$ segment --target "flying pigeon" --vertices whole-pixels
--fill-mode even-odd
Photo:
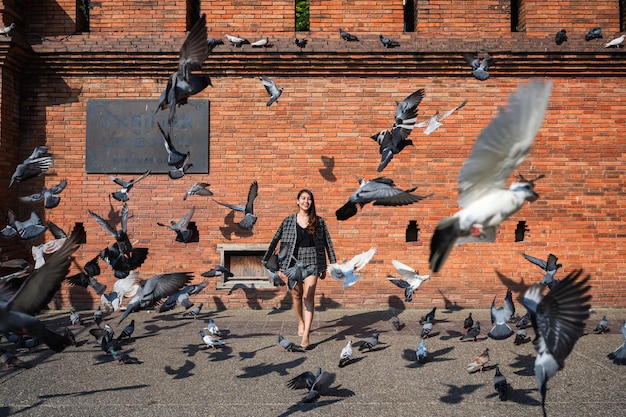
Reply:
[[[15,26],[15,23],[11,23],[10,25],[1,29],[0,28],[0,33],[7,37],[10,36],[11,31],[14,30]]]
[[[405,279],[400,279],[388,274],[387,278],[389,281],[400,288],[404,289],[405,295],[405,302],[411,302],[413,294],[421,285],[422,283],[430,278],[428,275],[422,276],[412,268],[396,260],[391,260],[398,273]]]
[[[169,178],[175,180],[184,177],[187,172],[193,165],[193,164],[189,162],[190,156],[190,152],[188,151],[183,162],[182,163],[179,167],[175,167],[171,169],[168,173]]]
[[[213,319],[209,318],[207,323],[207,327],[206,328],[209,334],[220,337],[222,336],[222,332],[214,321]]]
[[[43,187],[41,192],[34,193],[23,197],[19,197],[20,201],[27,203],[39,203],[43,201],[45,209],[50,209],[54,208],[58,206],[60,202],[60,198],[58,195],[66,188],[67,184],[67,180],[62,180],[59,184],[53,185],[51,188]]]
[[[291,352],[304,352],[303,348],[295,344],[286,338],[279,334],[278,337],[278,342],[280,347],[286,351]]]
[[[270,43],[268,38],[267,37],[251,43],[251,47],[255,48],[259,48],[261,47],[266,48],[273,47],[273,44]]]
[[[526,157],[543,120],[550,94],[551,82],[532,81],[526,87],[520,86],[515,94],[510,97],[507,110],[501,109],[498,114],[480,134],[475,143],[458,176],[459,196],[459,205],[463,208],[453,216],[439,221],[431,240],[430,251],[430,269],[434,272],[440,271],[453,247],[471,241],[494,241],[496,228],[501,222],[520,209],[526,201],[535,201],[539,196],[534,190],[534,181],[529,181],[520,176],[520,182],[513,182],[507,191],[504,187],[507,179],[511,173]]]
[[[6,214],[7,222],[7,226],[3,228],[0,232],[1,235],[6,238],[11,238],[17,236],[22,240],[29,240],[37,238],[43,235],[48,228],[44,225],[43,225],[38,215],[34,212],[32,212],[26,221],[17,221],[13,210],[7,209]]]
[[[192,288],[188,286],[169,296],[163,304],[162,303],[159,309],[159,314],[173,309],[179,304],[187,310],[193,307],[194,303],[190,300],[189,296],[189,292]]]
[[[485,348],[485,350],[470,363],[466,367],[467,372],[472,373],[479,371],[482,373],[485,365],[490,360],[489,353],[489,348]]]
[[[366,349],[370,352],[375,346],[379,344],[379,339],[380,333],[376,332],[369,338],[365,341],[361,343],[358,350],[362,351]]]
[[[496,308],[495,303],[496,296],[492,302],[490,313],[491,315],[491,322],[493,326],[487,335],[496,340],[502,340],[514,335],[513,331],[507,322],[512,313],[506,302],[504,307]],[[507,290],[507,295],[509,294],[510,290]]]
[[[48,152],[50,147],[44,146],[39,146],[34,149],[33,153],[17,166],[15,171],[12,175],[9,186],[9,189],[16,182],[22,182],[41,175],[48,171],[53,162],[53,156]]]
[[[531,341],[530,337],[527,335],[527,331],[524,329],[520,329],[516,331],[516,336],[514,340],[514,344],[516,345],[520,345]]]
[[[346,220],[357,214],[357,207],[363,208],[368,203],[373,202],[373,205],[392,206],[401,206],[415,203],[430,196],[423,196],[411,194],[417,187],[412,188],[405,191],[395,187],[394,181],[389,178],[379,177],[372,180],[359,179],[360,186],[348,199],[348,201],[340,208],[336,212],[337,219],[341,221]]]
[[[465,106],[467,99],[459,105],[452,109],[440,114],[438,110],[435,113],[431,118],[422,122],[415,124],[415,127],[425,128],[423,129],[424,134],[429,135],[443,125],[442,121],[455,112]]]
[[[416,358],[418,362],[422,364],[426,362],[428,353],[428,349],[425,343],[425,339],[422,338],[419,344],[417,345],[416,350]]]
[[[292,389],[306,389],[309,391],[303,400],[304,403],[310,403],[315,401],[322,395],[326,393],[330,386],[335,380],[337,374],[325,372],[321,368],[317,368],[317,375],[312,372],[308,371],[302,373],[289,380],[286,385]]]
[[[515,307],[513,301],[512,295],[512,291],[508,288],[504,299],[504,308],[510,312],[510,316],[506,319],[510,322],[514,322],[515,320]]]
[[[114,284],[114,291],[118,295],[119,299],[119,306],[121,307],[124,298],[133,298],[136,294],[139,287],[139,284],[136,283],[138,275],[137,271],[129,273],[125,278],[116,280]]]
[[[132,179],[128,181],[120,179],[114,176],[108,175],[110,179],[118,185],[122,187],[120,190],[111,193],[111,196],[118,201],[122,202],[126,202],[130,199],[128,194],[135,184],[139,182],[145,178],[150,174],[149,170],[136,179]]]
[[[197,319],[198,315],[199,315],[202,308],[203,307],[203,303],[200,303],[199,305],[188,311],[183,314],[183,316],[193,316],[194,319]]]
[[[192,71],[199,70],[210,52],[207,40],[206,17],[203,13],[201,18],[196,22],[187,36],[180,50],[177,70],[169,76],[167,84],[160,96],[159,101],[155,114],[160,110],[165,110],[169,108],[168,123],[168,128],[170,131],[174,123],[176,107],[186,104],[190,96],[194,95],[204,90],[207,86],[212,85],[209,77],[205,75],[193,74]]]
[[[339,364],[337,365],[341,368],[344,367],[351,361],[353,353],[352,345],[352,341],[350,339],[345,346],[342,349],[340,353]]]
[[[228,269],[221,265],[216,265],[215,267],[208,271],[201,274],[204,277],[214,277],[222,275],[226,278],[231,278],[235,275],[228,270]]]
[[[605,48],[615,47],[618,48],[622,48],[623,46],[624,41],[626,37],[626,35],[622,35],[618,37],[605,44]]]
[[[433,329],[434,325],[434,324],[429,316],[424,323],[422,325],[422,329],[420,335],[422,339],[428,338]]]
[[[308,267],[304,267],[304,264],[292,255],[292,259],[296,263],[282,272],[288,277],[288,286],[290,290],[293,290],[298,282],[303,282],[305,278],[311,274],[311,272]]]
[[[211,186],[210,185],[210,184],[202,182],[196,182],[188,189],[183,197],[183,200],[187,200],[188,197],[192,195],[208,196],[212,196],[214,194],[207,187]]]
[[[396,102],[396,110],[394,116],[394,123],[391,130],[383,130],[371,136],[379,145],[379,151],[381,155],[381,160],[377,172],[382,172],[396,154],[400,153],[406,146],[413,145],[412,141],[407,139],[414,127],[417,120],[417,108],[424,96],[424,89],[419,89],[408,96],[401,102]]]
[[[124,338],[131,338],[132,334],[134,333],[135,327],[135,319],[131,320],[130,324],[124,327],[124,328],[120,334],[117,339],[118,341]]]
[[[343,29],[341,28],[339,28],[339,32],[342,39],[349,42],[354,41],[359,41],[359,39],[355,36],[347,32],[343,31]]]
[[[431,311],[425,315],[420,318],[419,323],[421,325],[427,321],[429,320],[434,323],[436,311],[437,307],[435,307],[437,306],[433,307]]]
[[[208,37],[207,40],[208,49],[209,53],[213,51],[213,49],[219,45],[223,45],[224,44],[224,40]]]
[[[226,343],[222,341],[213,337],[209,334],[207,334],[202,330],[200,330],[199,333],[201,337],[202,342],[206,345],[207,348],[210,348],[214,350],[219,347],[224,347]]]
[[[251,231],[253,228],[257,220],[257,218],[254,213],[253,206],[254,201],[258,194],[258,185],[257,181],[253,181],[249,188],[248,194],[247,201],[245,205],[236,205],[224,203],[214,200],[216,203],[226,207],[232,210],[244,213],[243,219],[237,223],[239,227],[245,230]]]
[[[595,39],[601,39],[602,37],[601,28],[599,27],[595,27],[591,29],[590,29],[588,33],[586,35],[584,40],[589,41]]]
[[[487,80],[490,76],[488,72],[489,67],[493,65],[495,61],[491,58],[483,58],[481,61],[478,57],[468,53],[464,54],[465,61],[472,67],[472,75],[477,79],[481,81]]]
[[[512,390],[512,388],[508,382],[507,383],[506,377],[502,374],[498,365],[496,365],[496,369],[494,377],[494,388],[498,394],[500,401],[507,401]]]
[[[476,321],[475,325],[466,332],[460,339],[461,341],[469,339],[473,339],[474,343],[475,342],[479,339],[476,338],[480,335],[481,330],[479,321]]]
[[[381,42],[385,48],[393,48],[398,47],[401,45],[396,41],[394,41],[390,39],[385,37],[381,34],[380,33],[379,38]]]
[[[607,319],[605,314],[599,322],[594,329],[595,334],[600,334],[605,333],[610,331]]]
[[[156,123],[163,137],[165,148],[168,155],[167,165],[175,167],[175,169],[180,168],[188,157],[188,155],[177,151],[173,144],[171,140],[170,134],[165,132],[159,122]]]
[[[343,288],[344,288],[354,285],[359,280],[360,276],[357,272],[370,262],[376,252],[376,248],[374,246],[368,250],[355,256],[350,260],[342,263],[341,264],[337,263],[330,264],[327,268],[328,272],[333,279],[343,282]]]
[[[231,42],[231,44],[238,48],[242,47],[242,45],[246,44],[250,44],[249,40],[242,38],[226,34],[225,35],[226,39]]]
[[[467,331],[473,327],[474,323],[474,322],[471,311],[466,318],[464,320],[463,329]]]
[[[268,77],[264,76],[260,76],[259,78],[266,90],[270,97],[266,104],[269,108],[281,95],[283,91],[283,88],[278,88],[275,82]]]
[[[530,313],[533,327],[536,334],[533,344],[538,354],[535,363],[535,374],[538,388],[541,394],[543,413],[545,417],[545,399],[547,388],[547,381],[563,368],[565,359],[569,355],[578,339],[584,334],[585,321],[589,316],[589,302],[592,296],[588,294],[590,286],[586,285],[590,277],[588,275],[578,281],[583,271],[578,270],[571,273],[556,286],[546,294],[542,295],[543,286],[536,284],[530,287],[524,294],[523,303]]]
[[[554,281],[555,281],[554,276],[558,270],[563,264],[557,263],[558,259],[556,256],[550,253],[546,261],[531,256],[523,253],[523,257],[528,261],[538,266],[545,271],[545,275],[539,284],[546,285],[551,288]]]
[[[306,47],[308,41],[306,40],[308,39],[300,39],[296,37],[295,40],[295,45],[302,49]]]
[[[157,225],[161,226],[166,227],[172,230],[176,233],[175,241],[185,243],[189,242],[193,235],[193,231],[188,229],[187,228],[192,217],[195,212],[195,207],[192,207],[186,215],[177,222],[173,220],[170,221],[170,225],[162,224],[164,223],[157,222]]]
[[[606,356],[612,360],[614,364],[619,365],[626,365],[626,321],[621,326],[621,333],[625,340],[625,342],[618,347],[611,353]]]
[[[66,277],[66,279],[71,285],[76,286],[80,286],[87,289],[90,285],[93,288],[97,295],[103,295],[107,288],[107,286],[101,283],[91,274],[87,272],[87,267],[84,272],[82,271],[74,275]],[[95,259],[97,260],[99,258],[99,254]],[[99,275],[99,272],[95,275]],[[90,272],[94,272],[93,270]]]
[[[555,42],[557,45],[561,45],[562,43],[567,41],[568,39],[565,28],[564,30],[563,28],[562,30],[558,31],[555,36]]]

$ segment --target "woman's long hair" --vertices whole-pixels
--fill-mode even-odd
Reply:
[[[302,194],[306,193],[310,196],[311,200],[311,205],[310,203],[308,214],[308,218],[309,222],[308,223],[307,230],[311,235],[311,236],[315,237],[318,227],[318,218],[316,212],[314,197],[311,191],[306,189],[301,189],[296,196],[298,200]]]

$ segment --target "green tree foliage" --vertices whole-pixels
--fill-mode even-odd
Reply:
[[[296,0],[296,4],[295,9],[296,9],[295,28],[296,31],[309,31],[309,0]]]

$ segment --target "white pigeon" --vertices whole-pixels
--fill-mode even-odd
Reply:
[[[341,264],[337,263],[330,264],[327,268],[328,272],[332,278],[339,281],[343,281],[343,287],[345,288],[354,285],[360,277],[360,275],[356,273],[369,263],[376,252],[376,248],[372,247],[367,251],[357,255],[350,260],[342,263]]]
[[[514,182],[506,189],[505,184],[512,171],[523,162],[530,150],[535,137],[543,121],[548,104],[552,82],[532,81],[526,86],[520,85],[515,93],[510,96],[507,109],[500,109],[499,113],[479,135],[469,156],[464,163],[457,178],[458,183],[459,203],[462,209],[452,216],[439,221],[431,240],[429,264],[432,271],[437,272],[442,268],[453,247],[471,241],[495,241],[495,229],[501,222],[520,209],[526,201],[535,201],[539,196],[534,190],[534,181],[529,181],[520,176],[520,182]]]
[[[353,341],[349,340],[346,345],[347,346],[344,346],[340,354],[339,367],[343,367],[347,365],[350,361],[352,359],[353,351],[352,346],[352,342]]]
[[[7,37],[10,36],[11,31],[15,28],[15,23],[11,23],[10,25],[1,29],[0,28],[0,33]]]
[[[139,286],[136,282],[138,275],[138,271],[133,271],[125,278],[121,279],[117,279],[114,284],[114,291],[118,294],[119,302],[118,309],[121,308],[124,298],[133,298],[136,294],[137,290]]]
[[[452,109],[440,114],[438,110],[436,112],[430,119],[426,120],[415,125],[417,127],[424,128],[424,134],[429,135],[443,125],[442,121],[456,111],[463,107],[467,103],[467,99],[459,105]]]
[[[222,336],[222,332],[214,321],[214,320],[209,318],[208,321],[206,329],[207,330],[209,334],[217,336]]]
[[[422,283],[431,277],[427,275],[421,276],[416,270],[396,260],[391,260],[398,273],[405,279],[401,279],[388,275],[389,281],[401,288],[405,289],[405,302],[411,302],[413,293],[415,291],[420,287]]]
[[[626,35],[620,35],[622,36],[616,38],[605,44],[605,48],[613,47],[617,47],[619,48],[623,47],[623,43],[626,37]]]
[[[208,348],[212,348],[214,351],[217,347],[221,347],[226,346],[224,342],[211,336],[211,335],[207,334],[202,330],[200,330],[199,333],[201,337],[202,341]]]

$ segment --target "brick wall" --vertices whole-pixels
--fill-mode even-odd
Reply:
[[[585,34],[591,29],[597,26],[601,27],[605,37],[612,39],[612,35],[620,31],[620,9],[618,0],[605,0],[595,1],[592,7],[587,3],[580,1],[564,1],[553,4],[548,4],[542,1],[534,1],[522,0],[525,13],[525,18],[520,21],[520,30],[525,30],[528,35],[533,36],[550,34],[554,35],[559,29],[566,29],[569,37],[579,37],[584,39]]]

